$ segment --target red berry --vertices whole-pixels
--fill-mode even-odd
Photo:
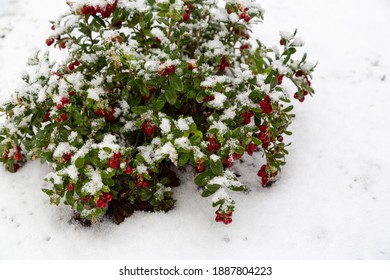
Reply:
[[[55,26],[53,24],[51,27],[51,30],[55,30]]]
[[[248,23],[249,22],[251,18],[248,16],[247,15],[244,19],[244,21]]]
[[[89,7],[87,6],[83,6],[82,10],[81,11],[83,15],[85,15],[89,14]]]
[[[110,16],[111,14],[112,13],[106,10],[102,10],[104,11],[101,11],[101,15],[106,18]]]
[[[110,193],[106,193],[105,196],[106,201],[109,202],[111,201],[113,197]]]
[[[84,202],[87,203],[88,203],[89,199],[89,196],[85,196],[83,199]]]
[[[56,110],[62,110],[63,106],[62,104],[57,104],[56,108],[58,109]]]
[[[283,142],[283,136],[279,135],[278,137],[277,135],[277,139],[279,142]]]
[[[21,154],[20,153],[16,153],[14,156],[14,158],[16,161],[20,161],[22,158]]]
[[[143,181],[137,181],[136,184],[137,187],[142,187]]]
[[[13,165],[14,172],[17,172],[19,170],[20,166],[19,164],[15,163]]]
[[[64,105],[69,103],[69,99],[66,97],[62,97],[61,100],[61,104]]]
[[[65,41],[61,43],[60,47],[64,49],[65,47],[66,49],[66,41]]]
[[[66,187],[68,191],[73,191],[74,189],[74,184],[73,183],[69,183],[69,185],[68,183]]]
[[[197,167],[197,171],[199,172],[203,172],[204,171],[204,167],[203,164],[199,164]]]
[[[257,176],[261,177],[262,178],[267,176],[267,174],[265,170],[260,169],[257,174]]]
[[[186,10],[183,16],[182,17],[183,22],[184,21],[188,21],[190,18],[190,14],[189,10]]]
[[[99,208],[106,208],[103,206],[106,206],[106,203],[103,198],[100,197],[96,203],[96,206]]]
[[[266,185],[269,181],[268,177],[266,175],[264,178],[263,176],[261,180],[263,185]]]
[[[277,78],[277,84],[280,85],[282,84],[283,79],[284,75],[282,74],[283,75],[278,75]]]
[[[148,181],[143,181],[142,184],[143,189],[144,188],[148,188],[150,184]]]
[[[68,117],[67,113],[62,113],[60,117],[63,121],[66,121]]]
[[[50,120],[50,112],[46,112],[44,117],[42,121],[42,122],[46,122]]]
[[[234,160],[240,159],[241,158],[241,154],[237,153],[235,153],[232,155]]]
[[[285,43],[284,39],[280,39],[280,43],[279,41],[280,45],[284,45]]]
[[[129,166],[127,166],[125,170],[125,174],[130,175],[133,173],[133,168]]]
[[[228,217],[230,218],[225,218],[223,221],[224,224],[226,225],[231,223],[232,222],[232,218]]]
[[[46,39],[46,42],[47,46],[51,46],[54,42],[55,41],[54,38],[50,38]]]
[[[170,65],[168,68],[169,73],[174,73],[175,71],[175,65]]]
[[[260,131],[264,133],[265,131],[266,133],[267,126],[265,125],[260,125],[259,127]]]
[[[216,216],[215,219],[216,222],[221,222],[225,219],[221,216]]]
[[[9,157],[8,152],[4,152],[3,157],[2,155],[3,160],[5,160],[9,159]]]
[[[293,96],[295,99],[299,99],[299,95],[297,91],[296,94],[295,92]]]
[[[303,75],[303,71],[301,70],[297,70],[295,74],[296,77],[301,77]]]
[[[110,12],[110,13],[114,12],[115,8],[115,7],[109,4],[106,6],[106,11]]]
[[[73,96],[77,93],[73,90],[69,92],[70,97],[71,96]]]
[[[72,71],[74,70],[75,66],[73,63],[70,63],[68,66],[69,70]]]
[[[256,150],[257,146],[255,143],[251,142],[250,142],[248,146],[249,150],[254,151]]]
[[[302,98],[297,99],[301,102],[304,102],[305,98],[306,97],[302,96]]]
[[[77,60],[76,60],[72,63],[76,66],[79,66],[80,64],[81,63]]]
[[[67,162],[70,160],[72,155],[68,154],[69,153],[64,153],[63,156],[64,161]]]
[[[242,19],[246,19],[244,18],[248,15],[247,14],[243,12],[243,13],[240,14],[240,16]]]

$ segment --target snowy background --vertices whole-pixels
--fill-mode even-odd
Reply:
[[[294,133],[289,139],[293,144],[281,177],[271,189],[260,189],[256,171],[249,161],[238,170],[251,185],[249,194],[235,194],[237,207],[232,224],[227,226],[214,222],[214,213],[209,200],[200,197],[200,192],[192,182],[191,173],[181,175],[182,185],[176,189],[177,206],[168,213],[137,213],[118,226],[106,220],[90,228],[84,228],[71,221],[72,214],[69,208],[50,206],[48,197],[40,190],[44,185],[43,177],[49,170],[37,162],[30,163],[14,175],[0,168],[0,259],[390,259],[390,148],[388,140],[390,133],[390,0],[293,0],[261,0],[265,12],[265,23],[254,29],[255,36],[265,41],[269,46],[279,44],[279,30],[293,31],[296,27],[306,43],[305,49],[311,61],[320,61],[312,81],[317,94],[303,103],[295,102],[297,118],[291,128]],[[20,75],[30,54],[37,48],[45,48],[45,39],[50,32],[49,20],[68,10],[64,0],[0,0],[0,101],[9,97],[20,81]]]

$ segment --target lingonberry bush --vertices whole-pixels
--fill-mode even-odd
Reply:
[[[306,61],[306,55],[298,59],[293,59],[294,52],[304,43],[295,33],[282,32],[278,47],[269,48],[259,41],[251,40],[251,25],[260,22],[264,13],[258,3],[244,0],[227,0],[224,8],[215,1],[189,0],[82,0],[67,2],[71,11],[53,22],[51,34],[45,42],[50,48],[57,47],[66,53],[66,61],[51,61],[49,52],[39,52],[29,60],[29,71],[23,75],[24,85],[2,109],[6,116],[0,134],[2,161],[10,172],[15,172],[29,159],[38,159],[52,166],[53,170],[45,179],[52,184],[50,189],[44,189],[53,204],[65,203],[75,210],[83,219],[94,220],[111,207],[113,212],[123,212],[125,201],[130,207],[157,211],[170,209],[174,204],[172,186],[178,185],[173,167],[193,166],[195,183],[203,189],[202,196],[212,198],[213,207],[217,207],[216,220],[229,224],[235,204],[231,193],[247,189],[230,169],[244,153],[261,152],[265,161],[259,163],[258,175],[264,187],[271,185],[284,164],[287,152],[283,137],[292,134],[288,129],[293,117],[290,95],[301,101],[314,93],[310,81],[314,65]]]

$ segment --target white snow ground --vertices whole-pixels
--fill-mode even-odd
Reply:
[[[280,180],[269,190],[256,187],[253,182],[249,194],[236,194],[237,210],[229,227],[213,221],[214,215],[209,200],[200,197],[200,192],[192,182],[192,174],[182,174],[182,186],[176,189],[177,206],[168,213],[137,213],[118,226],[106,221],[91,228],[84,228],[75,223],[70,223],[71,213],[67,207],[50,206],[46,195],[40,191],[47,168],[36,162],[30,163],[14,175],[0,168],[0,259],[390,259],[390,147],[387,141],[390,134],[390,39],[388,31],[390,24],[390,3],[385,0],[320,0],[314,1],[262,0],[262,4],[266,11],[265,23],[256,28],[256,34],[270,45],[279,43],[279,30],[292,30],[297,27],[307,43],[305,49],[312,61],[319,61],[313,83],[317,95],[301,104],[296,102],[297,117],[292,128],[290,154]],[[28,57],[35,48],[43,48],[45,39],[50,30],[49,21],[68,9],[63,0],[0,0],[0,100],[8,97],[17,86]],[[246,181],[257,181],[255,168],[252,173],[246,172]]]

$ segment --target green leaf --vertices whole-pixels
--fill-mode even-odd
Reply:
[[[136,156],[136,160],[140,163],[145,163],[146,161],[142,155],[141,154],[137,154]]]
[[[207,184],[210,180],[210,179],[214,177],[214,174],[211,169],[209,169],[197,175],[194,180],[195,184],[199,186],[203,186]]]
[[[182,81],[179,76],[175,75],[177,74],[172,74],[170,75],[169,76],[169,82],[173,89],[180,92],[184,90],[184,86]]]
[[[282,110],[287,113],[291,111],[293,109],[293,105],[291,105],[286,108]]]
[[[144,114],[145,113],[150,110],[150,108],[145,106],[135,106],[137,107],[133,107],[132,106],[131,111],[134,113],[138,115]]]
[[[165,92],[165,96],[168,103],[172,105],[176,103],[177,99],[177,95],[175,90],[170,89]]]
[[[166,102],[165,97],[165,95],[163,94],[161,95],[160,95],[156,101],[155,100],[154,107],[155,111],[161,111],[163,108]]]
[[[54,194],[53,190],[47,189],[42,189],[42,191],[46,194],[50,196]]]
[[[183,166],[189,161],[190,157],[190,153],[184,153],[180,156],[179,160],[178,164],[180,165],[178,166]]]
[[[208,185],[204,188],[206,189],[202,192],[202,197],[207,197],[213,194],[218,190],[222,187],[221,186],[217,184],[210,184],[212,185]]]
[[[198,131],[196,131],[194,136],[193,134],[193,136],[189,138],[190,143],[193,145],[199,145],[201,142],[203,138],[202,132]]]
[[[216,161],[210,160],[210,166],[212,171],[214,175],[220,175],[222,173],[223,169],[223,165],[221,161],[222,160],[218,160]]]
[[[72,205],[74,204],[74,200],[72,192],[68,191],[67,193],[66,191],[66,201],[68,205]]]
[[[105,178],[104,180],[103,178],[103,183],[108,186],[111,187],[113,187],[115,184],[114,180],[111,178]]]
[[[84,157],[80,157],[76,159],[75,164],[76,168],[80,169],[84,167],[85,161]]]

